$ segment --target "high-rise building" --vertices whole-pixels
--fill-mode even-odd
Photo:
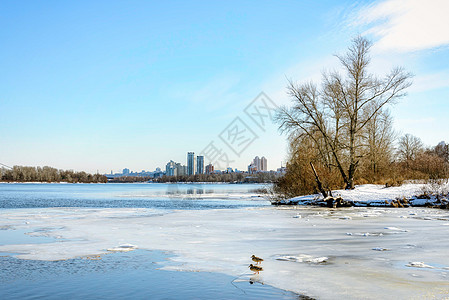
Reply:
[[[257,156],[256,156],[248,167],[248,173],[265,172],[267,171],[267,159],[264,157],[260,158]]]
[[[187,159],[187,175],[194,175],[196,170],[195,167],[195,157],[194,152],[188,152]]]
[[[260,161],[261,161],[260,166],[260,168],[261,166],[260,171],[265,171],[266,173],[267,169],[267,159],[263,156]]]
[[[185,165],[181,165],[181,163],[177,163],[171,160],[167,163],[166,168],[166,175],[169,176],[183,176],[187,174],[186,167]]]
[[[257,156],[256,156],[253,161],[253,165],[257,170],[255,171],[260,171],[261,169],[261,161],[259,157]]]
[[[176,163],[177,176],[182,176],[187,175],[187,167],[185,165],[181,165],[181,163]]]
[[[196,174],[204,174],[204,156],[197,156],[197,167]]]
[[[177,175],[176,163],[174,161],[170,160],[171,161],[166,164],[166,176],[177,176],[178,174]]]
[[[205,168],[205,173],[208,174],[213,174],[214,172],[214,166],[212,164],[208,164]]]
[[[123,170],[123,174],[126,175],[127,175],[131,172],[130,171],[128,168],[124,168]]]

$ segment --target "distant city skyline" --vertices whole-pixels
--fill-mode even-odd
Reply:
[[[207,174],[212,174],[218,172],[243,172],[252,173],[273,171],[278,172],[285,172],[285,167],[281,165],[277,168],[269,170],[267,166],[267,160],[263,155],[262,157],[256,156],[251,162],[246,169],[240,169],[230,166],[220,169],[216,169],[214,165],[211,162],[204,166],[204,156],[200,155],[196,156],[194,151],[187,152],[186,165],[181,162],[177,162],[171,159],[165,166],[165,171],[162,171],[160,167],[157,167],[154,171],[142,170],[139,172],[135,172],[128,168],[124,168],[121,173],[117,172],[106,173],[105,175],[109,175],[114,177],[121,176],[143,176],[158,177],[163,175],[172,176],[177,176]]]
[[[45,166],[104,174],[124,167],[135,170],[162,168],[171,160],[184,164],[186,150],[195,149],[197,156],[208,147],[230,161],[231,167],[246,170],[254,156],[263,153],[272,168],[277,168],[288,159],[286,136],[279,132],[278,125],[267,119],[262,121],[246,108],[263,91],[278,107],[289,103],[286,87],[288,80],[320,83],[322,71],[337,68],[338,60],[333,54],[344,53],[353,37],[360,34],[372,40],[372,71],[382,77],[394,66],[401,66],[414,75],[414,82],[405,98],[390,108],[394,121],[394,129],[400,134],[410,133],[422,139],[425,145],[433,146],[443,140],[448,141],[449,123],[445,122],[449,108],[449,32],[448,3],[433,1],[390,0],[380,1],[290,1],[245,2],[237,1],[218,2],[191,1],[188,6],[173,2],[136,1],[133,5],[123,2],[63,2],[56,4],[48,2],[3,2],[0,11],[0,33],[2,40],[0,51],[0,163],[7,165]],[[233,146],[227,138],[236,125],[245,126],[250,135]],[[203,152],[205,165],[213,162]]]

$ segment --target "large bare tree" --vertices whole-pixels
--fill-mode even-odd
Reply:
[[[324,72],[321,87],[311,82],[298,84],[290,80],[287,88],[293,103],[293,107],[281,107],[277,115],[281,130],[288,132],[296,137],[306,136],[314,141],[315,146],[326,150],[322,157],[327,157],[328,164],[337,168],[343,179],[346,189],[354,189],[354,176],[360,161],[367,153],[367,149],[365,145],[367,128],[379,115],[384,113],[384,108],[405,95],[405,89],[411,85],[411,74],[398,67],[393,69],[390,73],[381,78],[369,73],[368,68],[370,61],[369,52],[372,45],[366,38],[359,36],[354,38],[345,55],[336,55],[340,62],[343,70],[343,74],[337,71]]]

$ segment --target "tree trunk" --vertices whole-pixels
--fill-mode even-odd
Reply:
[[[310,162],[310,165],[314,174],[317,184],[319,190],[325,199],[326,198],[328,197],[328,193],[326,191],[323,187],[318,175],[314,167],[312,162]]]
[[[339,170],[343,180],[346,185],[346,186],[350,185],[348,178],[346,175],[345,171],[344,171],[339,159],[336,152],[335,148],[331,146],[332,154],[334,157],[335,161],[337,165],[338,170]]]
[[[351,163],[349,167],[348,174],[348,181],[347,181],[345,189],[347,190],[352,189],[354,189],[354,176],[357,163],[357,162],[355,163]]]
[[[354,184],[353,179],[355,171],[356,166],[355,157],[355,133],[356,129],[354,124],[357,124],[357,116],[354,116],[355,120],[351,119],[350,129],[349,134],[349,140],[350,138],[349,145],[349,160],[350,164],[349,166],[347,180],[345,189],[349,190],[350,189],[354,189]]]

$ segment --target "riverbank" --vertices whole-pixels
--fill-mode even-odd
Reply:
[[[363,207],[425,207],[448,208],[449,204],[449,183],[443,183],[435,185],[420,183],[410,183],[399,186],[389,187],[382,185],[367,184],[356,186],[354,190],[336,190],[331,192],[334,199],[341,199],[346,202],[348,206]],[[327,202],[328,198],[324,198],[321,194],[308,195],[296,197],[289,199],[281,199],[272,203],[276,205],[309,205],[326,206],[330,203]]]

